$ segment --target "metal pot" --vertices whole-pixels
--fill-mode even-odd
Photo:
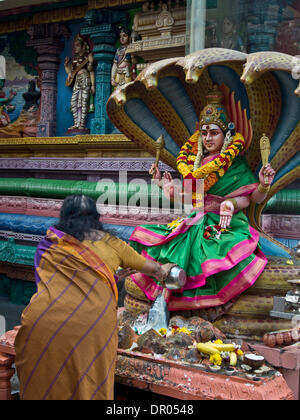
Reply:
[[[186,283],[187,277],[185,272],[181,267],[177,266],[176,266],[171,269],[171,270],[165,282],[166,287],[171,290],[178,290],[183,288]]]

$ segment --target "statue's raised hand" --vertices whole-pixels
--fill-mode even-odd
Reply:
[[[64,65],[67,66],[70,62],[70,57],[66,56],[64,60]]]
[[[265,187],[266,187],[272,184],[273,181],[276,174],[275,170],[272,168],[270,164],[265,165],[267,166],[262,167],[259,173],[259,180],[261,185]],[[267,183],[266,184],[266,179],[269,182]]]
[[[149,171],[149,173],[153,178],[155,180],[160,181],[162,179],[160,170],[158,168],[156,164],[154,163],[151,167]]]

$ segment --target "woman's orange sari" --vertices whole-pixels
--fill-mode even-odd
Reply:
[[[37,291],[22,314],[22,325],[16,337],[16,364],[20,385],[20,398],[26,400],[109,400],[114,398],[114,374],[117,351],[117,289],[113,275],[102,260],[92,251],[74,238],[50,227],[44,240],[40,243],[36,253],[35,264]]]

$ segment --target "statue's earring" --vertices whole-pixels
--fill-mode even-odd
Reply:
[[[228,130],[225,137],[223,145],[221,152],[222,153],[226,150],[232,141],[233,134],[234,136],[235,134],[235,124],[232,122],[231,121],[228,125]]]
[[[221,148],[221,153],[224,153],[226,149],[227,149],[229,145],[232,141],[232,137],[231,132],[232,131],[228,130],[225,137],[222,149]]]

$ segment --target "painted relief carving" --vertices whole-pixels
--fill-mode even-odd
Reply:
[[[130,44],[131,40],[131,31],[126,28],[121,28],[120,33],[120,38],[119,38],[121,46],[117,49],[114,60],[111,75],[111,83],[114,88],[119,87],[134,80],[136,76],[134,63],[131,55],[127,50]]]
[[[14,106],[9,103],[12,101],[16,94],[17,93],[12,90],[10,90],[8,98],[3,90],[3,88],[5,83],[5,79],[0,79],[0,127],[5,127],[9,124],[11,120],[8,113],[12,112],[15,108]]]
[[[75,124],[67,131],[80,130],[88,130],[85,128],[88,112],[94,112],[94,104],[93,99],[96,91],[95,87],[94,58],[87,41],[79,34],[77,34],[74,41],[74,51],[72,59],[68,57],[65,58],[64,65],[67,75],[66,86],[72,86],[73,90],[71,101],[71,110]]]

